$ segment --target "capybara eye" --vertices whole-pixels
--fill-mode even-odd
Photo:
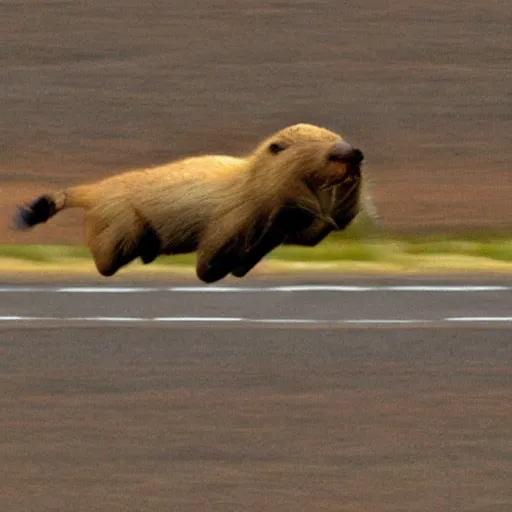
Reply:
[[[269,147],[269,151],[274,154],[277,154],[286,149],[286,146],[282,144],[276,143],[271,143]]]

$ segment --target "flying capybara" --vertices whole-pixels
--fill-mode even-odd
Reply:
[[[297,124],[278,131],[263,141],[246,157],[215,155],[193,156],[148,169],[135,169],[93,183],[72,187],[41,196],[18,210],[14,220],[19,229],[26,229],[46,221],[62,210],[69,208],[82,208],[85,212],[84,225],[86,243],[90,249],[97,269],[103,276],[110,276],[138,257],[146,264],[152,262],[158,255],[197,252],[196,272],[199,279],[209,283],[219,280],[231,272],[241,278],[269,252],[282,243],[314,245],[334,229],[343,229],[358,212],[363,153],[349,144],[338,134],[310,124]]]

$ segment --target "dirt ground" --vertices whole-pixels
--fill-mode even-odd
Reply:
[[[512,45],[505,2],[468,1],[463,6],[444,0],[421,3],[403,0],[393,3],[375,0],[365,2],[240,0],[200,2],[147,0],[70,2],[20,0],[1,3],[0,51],[2,98],[0,121],[0,242],[81,242],[80,213],[69,212],[29,234],[19,235],[10,231],[10,218],[16,203],[27,201],[44,191],[94,179],[127,168],[152,165],[188,154],[207,152],[244,153],[271,131],[302,120],[335,129],[364,149],[375,201],[387,228],[392,231],[495,229],[504,231],[512,225],[510,165],[512,122],[510,50]]]

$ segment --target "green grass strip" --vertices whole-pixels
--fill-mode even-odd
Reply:
[[[398,262],[404,259],[410,260],[417,256],[464,256],[488,259],[505,262],[512,262],[512,239],[494,239],[482,241],[473,239],[423,238],[408,238],[385,240],[370,239],[366,241],[332,236],[314,248],[294,246],[282,246],[273,251],[268,257],[269,260],[275,260],[295,262],[327,262],[346,261],[369,262]],[[61,245],[34,245],[2,244],[0,248],[0,258],[34,262],[49,263],[91,260],[90,252],[86,247]],[[154,263],[161,265],[193,265],[195,261],[195,254],[171,256],[161,256]]]

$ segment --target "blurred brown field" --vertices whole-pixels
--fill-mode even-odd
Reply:
[[[152,165],[189,154],[215,152],[243,154],[272,131],[294,122],[313,122],[336,130],[364,149],[373,196],[388,232],[464,232],[474,230],[506,231],[512,225],[510,163],[512,135],[511,43],[507,3],[470,0],[462,5],[444,0],[426,2],[370,0],[366,2],[240,0],[147,2],[95,0],[80,2],[18,0],[1,3],[0,55],[2,95],[0,125],[0,242],[82,242],[81,213],[69,211],[29,234],[18,235],[10,230],[10,218],[16,203],[24,202],[45,191],[102,177],[127,168]]]

